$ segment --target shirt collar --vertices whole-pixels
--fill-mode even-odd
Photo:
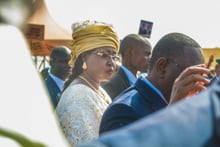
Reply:
[[[153,85],[147,78],[142,77],[143,81],[147,84],[157,93],[158,93],[165,103],[168,104],[167,100],[165,98],[158,88]]]
[[[51,76],[51,77],[55,82],[61,91],[63,90],[65,81],[59,78],[51,73],[48,74]]]
[[[133,85],[134,85],[135,81],[136,83],[137,78],[132,72],[125,67],[126,66],[121,65],[122,70],[123,70],[128,78],[130,84]]]

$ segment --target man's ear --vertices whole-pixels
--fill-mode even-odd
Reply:
[[[168,64],[168,62],[167,58],[163,57],[159,58],[156,62],[156,71],[159,76],[159,78],[163,78],[166,72],[166,68]]]
[[[130,47],[126,49],[126,55],[127,53],[130,57],[134,54],[134,50]]]

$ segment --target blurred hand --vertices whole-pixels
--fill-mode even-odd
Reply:
[[[205,67],[205,64],[199,64],[201,65],[191,66],[187,68],[178,76],[173,85],[171,95],[169,104],[172,104],[187,97],[191,96],[201,91],[206,89],[205,85],[210,83],[210,80],[205,77],[204,75],[206,75],[210,73],[210,70]]]
[[[21,29],[23,29],[26,24],[26,22],[31,15],[32,15],[36,8],[36,6],[35,6],[37,1],[35,0],[0,0],[0,23],[8,24],[13,25]]]

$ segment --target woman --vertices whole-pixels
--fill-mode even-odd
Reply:
[[[111,25],[94,21],[86,21],[82,23],[77,23],[73,24],[72,28],[73,32],[72,34],[73,42],[71,54],[72,56],[70,63],[72,66],[74,63],[72,74],[66,83],[66,87],[62,94],[59,102],[56,109],[56,112],[60,121],[61,127],[62,127],[67,138],[71,145],[75,145],[92,139],[98,137],[98,131],[100,122],[104,111],[111,102],[111,100],[107,93],[101,88],[100,84],[106,80],[110,79],[116,68],[115,62],[118,58],[116,55],[118,51],[119,41],[116,33],[113,29]]]

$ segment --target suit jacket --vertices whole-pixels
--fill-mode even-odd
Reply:
[[[107,93],[108,93],[112,100],[117,96],[124,90],[130,86],[130,84],[128,78],[125,73],[122,69],[121,66],[116,73],[115,72],[111,79],[103,84],[102,83],[103,90],[104,88]]]
[[[158,93],[157,93],[147,84],[143,81],[145,77],[139,77],[134,85],[130,87],[121,93],[110,105],[106,110],[104,113],[101,121],[99,133],[101,134],[101,133],[120,128],[120,127],[125,126],[141,118],[161,109],[162,108],[163,108],[168,105],[167,104]]]
[[[45,80],[45,83],[50,96],[52,102],[54,107],[55,108],[58,102],[58,101],[61,91],[54,80],[53,79],[49,74]]]
[[[176,103],[170,106],[144,118],[133,123],[123,128],[104,134],[97,139],[80,145],[79,147],[145,147],[209,147],[220,147],[220,83],[220,78],[217,82],[213,83],[208,89],[188,99],[183,100]]]

